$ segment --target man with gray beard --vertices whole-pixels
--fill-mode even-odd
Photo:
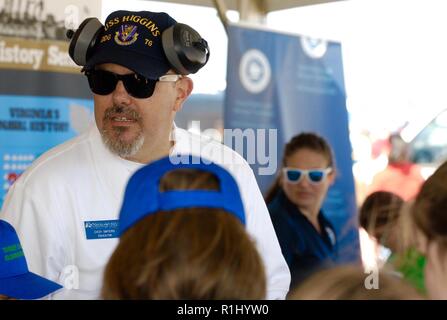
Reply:
[[[124,135],[128,127],[120,126],[115,126],[109,132],[105,127],[101,131],[101,136],[104,143],[111,151],[111,152],[116,154],[123,158],[129,158],[133,156],[140,150],[144,143],[144,136],[142,132],[139,133],[132,142],[128,143],[122,140],[121,135]],[[114,105],[114,106],[106,110],[104,117],[103,122],[108,120],[113,119],[113,115],[118,114],[126,115],[127,118],[134,119],[137,123],[141,123],[141,117],[136,111],[131,108]]]
[[[219,143],[188,132],[175,126],[174,117],[193,90],[193,83],[186,72],[173,65],[165,50],[165,33],[180,25],[166,13],[116,11],[109,15],[99,35],[99,39],[83,70],[93,93],[95,122],[89,131],[45,153],[10,188],[0,216],[14,226],[18,233],[31,271],[63,285],[65,289],[58,292],[52,298],[65,299],[98,299],[102,283],[104,267],[118,243],[118,216],[126,184],[130,176],[143,165],[169,155],[173,161],[182,161],[182,155],[192,154],[221,165],[235,177],[242,197],[247,222],[246,229],[255,242],[263,261],[267,277],[267,299],[284,299],[288,291],[290,282],[290,273],[283,256],[266,207],[253,173],[246,161],[231,149]],[[207,47],[205,41],[195,44],[198,49]],[[180,54],[178,58],[180,65],[186,57]]]

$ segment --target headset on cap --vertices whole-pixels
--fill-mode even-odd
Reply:
[[[162,34],[162,44],[163,50],[172,68],[178,73],[184,75],[195,73],[208,62],[210,51],[206,40],[201,37],[198,32],[186,24],[177,23],[166,29]],[[76,31],[70,30],[67,31],[67,37],[71,39],[69,47],[69,55],[76,64],[84,67],[91,56],[94,48],[99,41],[100,34],[104,27],[100,21],[96,18],[86,18],[80,25]]]

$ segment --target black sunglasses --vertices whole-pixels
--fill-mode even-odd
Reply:
[[[89,70],[84,73],[87,76],[90,88],[93,93],[100,95],[107,95],[112,93],[115,89],[118,81],[122,81],[126,90],[132,97],[141,99],[151,97],[154,91],[157,81],[166,82],[175,82],[181,78],[181,75],[173,74],[163,75],[157,80],[148,79],[136,73],[121,75],[103,70]]]

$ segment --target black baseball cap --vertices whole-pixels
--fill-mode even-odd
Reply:
[[[171,66],[164,52],[162,44],[162,32],[178,22],[165,12],[156,13],[158,12],[142,11],[137,12],[127,11],[115,11],[108,16],[104,25],[104,29],[100,35],[99,41],[94,50],[85,67],[86,70],[92,69],[96,65],[104,63],[113,63],[121,65],[149,79],[156,80],[170,70]]]

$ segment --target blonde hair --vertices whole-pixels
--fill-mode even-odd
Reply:
[[[361,267],[357,266],[340,266],[333,268],[324,270],[313,275],[289,295],[288,299],[293,300],[392,300],[421,299],[421,297],[411,286],[399,279],[384,272],[379,273],[378,289],[367,289],[365,285],[365,281],[369,275],[365,273]]]

